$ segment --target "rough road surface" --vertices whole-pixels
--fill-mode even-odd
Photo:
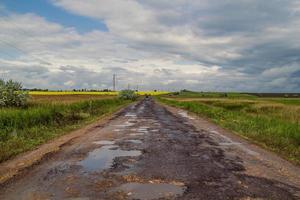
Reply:
[[[182,111],[172,108],[166,108],[156,103],[151,99],[146,99],[129,107],[103,126],[95,127],[92,131],[65,144],[60,151],[47,156],[37,164],[1,186],[0,193],[0,199],[14,200],[49,199],[87,200],[100,199],[140,199],[144,200],[157,199],[178,199],[182,200],[203,199],[300,199],[300,169],[272,154],[246,142],[203,120],[193,117]]]

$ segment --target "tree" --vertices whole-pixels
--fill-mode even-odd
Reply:
[[[28,97],[28,93],[24,91],[22,91],[22,84],[18,82],[15,82],[11,80],[7,81],[0,79],[0,106],[3,107],[19,107],[27,105],[29,96]]]
[[[136,100],[138,96],[136,94],[133,90],[123,90],[119,92],[119,97],[120,99],[129,100]]]

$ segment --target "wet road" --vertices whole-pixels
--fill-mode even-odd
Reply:
[[[238,139],[225,135],[217,127],[190,116],[186,113],[175,109],[167,109],[150,99],[145,99],[137,104],[130,106],[103,126],[97,126],[86,134],[67,143],[57,152],[47,156],[38,164],[25,171],[20,175],[2,186],[0,190],[0,199],[19,200],[26,199],[67,199],[71,200],[116,199],[181,199],[185,200],[200,199],[300,199],[299,186],[299,169],[281,160],[275,156],[266,154],[263,150],[252,148]],[[269,163],[266,157],[273,158]]]

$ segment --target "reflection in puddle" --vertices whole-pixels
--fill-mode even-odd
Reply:
[[[119,127],[123,128],[132,126],[136,123],[132,123],[128,121],[127,121],[123,124],[114,125],[115,127]]]
[[[134,113],[126,113],[125,116],[128,117],[133,117],[134,118],[138,116]]]
[[[227,143],[229,142],[223,142],[219,143],[219,145],[224,146],[238,145],[242,144],[240,143],[235,142],[229,143],[231,142]]]
[[[94,144],[105,145],[112,145],[116,143],[113,141],[103,140],[101,141],[97,141],[93,142]]]
[[[143,133],[132,133],[128,135],[132,136],[143,136],[145,134]]]
[[[126,183],[128,184],[123,184],[119,189],[127,193],[127,195],[134,199],[149,200],[162,198],[166,197],[170,197],[179,196],[183,194],[186,188],[185,187],[171,184],[163,183],[145,183],[147,184],[141,183]]]
[[[136,144],[142,144],[142,141],[140,140],[130,139],[132,140],[126,140],[126,142],[130,142]]]
[[[107,169],[111,167],[115,158],[118,157],[133,156],[137,156],[141,155],[141,151],[135,150],[127,151],[119,149],[119,146],[115,145],[109,145],[96,149],[89,153],[87,157],[79,163],[79,164],[83,166],[85,170],[90,171],[97,171]]]
[[[137,129],[137,132],[142,133],[148,133],[148,131],[149,127],[141,127]]]

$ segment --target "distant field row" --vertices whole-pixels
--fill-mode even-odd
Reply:
[[[103,96],[112,95],[118,95],[118,92],[94,92],[76,91],[61,91],[63,92],[57,91],[30,91],[29,94],[32,95],[51,95],[49,96],[56,95],[105,95]],[[135,92],[139,95],[160,95],[167,94],[170,92],[162,91],[137,91],[139,92]]]

